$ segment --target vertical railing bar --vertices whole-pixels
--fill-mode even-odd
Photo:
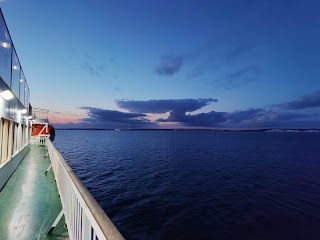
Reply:
[[[77,239],[80,239],[79,234],[80,229],[79,220],[80,220],[79,217],[79,202],[77,199]]]
[[[67,225],[70,239],[88,239],[88,238],[105,240],[107,239],[91,211],[87,204],[88,199],[85,201],[82,194],[84,194],[83,189],[87,191],[85,187],[83,188],[79,183],[72,170],[55,148],[51,141],[46,138],[42,138],[40,144],[46,145],[48,148],[49,155],[57,184],[65,216],[65,221]],[[113,227],[111,222],[111,236],[115,231],[115,238],[109,238],[112,239],[123,239],[120,233],[118,233],[116,228]],[[81,194],[78,190],[81,189]],[[109,221],[106,216],[106,221]],[[108,230],[104,228],[104,231]]]
[[[76,239],[80,239],[78,237],[79,228],[78,219],[79,218],[78,213],[78,199],[76,199],[75,214],[76,212]]]

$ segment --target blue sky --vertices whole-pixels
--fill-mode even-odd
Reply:
[[[320,127],[320,43],[320,3],[316,1],[184,1],[128,1],[43,1],[1,0],[0,4],[31,90],[31,105],[51,110],[51,121],[59,127],[103,127],[110,128],[175,127],[247,128],[268,127],[298,127],[311,128]]]

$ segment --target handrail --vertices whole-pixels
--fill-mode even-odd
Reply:
[[[123,240],[124,238],[103,210],[69,165],[60,153],[49,139],[46,138],[49,155],[60,195],[66,222],[70,239],[94,239],[98,238],[100,240]]]
[[[32,108],[32,117],[36,118],[37,119],[48,119],[49,110],[45,109],[37,108]]]

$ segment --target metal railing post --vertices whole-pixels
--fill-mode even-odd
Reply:
[[[61,201],[70,239],[91,239],[92,236],[96,236],[100,240],[123,240],[124,238],[91,194],[55,147],[48,137],[46,143],[48,150],[51,163],[61,199]]]

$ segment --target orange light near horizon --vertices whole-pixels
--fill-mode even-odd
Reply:
[[[171,129],[179,128],[182,128],[180,124],[179,126],[179,122],[160,122],[158,123],[161,127]]]
[[[147,117],[145,117],[149,120],[154,122],[155,121],[160,118],[166,119],[170,115],[169,111],[168,113],[158,114],[147,114]]]
[[[77,123],[81,122],[81,119],[87,117],[87,115],[85,114],[77,114],[54,112],[50,112],[49,117],[50,122],[53,124],[60,124],[73,123]]]

